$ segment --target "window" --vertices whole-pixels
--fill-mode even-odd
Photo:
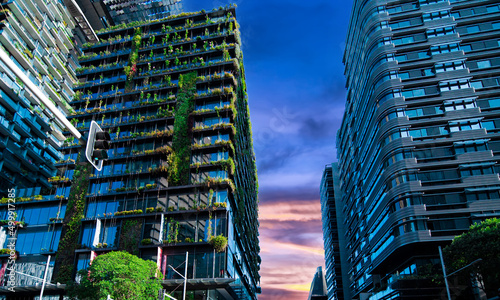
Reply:
[[[480,80],[474,81],[471,82],[471,86],[477,89],[482,88],[487,88],[500,86],[500,77],[495,77],[497,78],[485,78]]]
[[[439,114],[443,114],[444,112],[441,107],[435,106],[427,106],[429,107],[424,107],[411,109],[407,109],[406,111],[406,115],[410,118],[415,118],[429,116],[434,116]]]
[[[384,160],[384,167],[386,168],[391,165],[397,162],[408,158],[412,158],[413,156],[411,150],[400,150],[395,153],[394,153],[390,156]]]
[[[406,36],[408,37],[394,38],[393,41],[394,45],[409,44],[415,42],[415,40],[413,36]]]
[[[441,53],[447,53],[457,51],[461,50],[460,49],[460,47],[458,43],[452,43],[454,44],[450,44],[435,46],[431,47],[431,51],[432,55],[438,54]]]
[[[500,119],[495,119],[493,120],[488,120],[482,121],[482,128],[485,128],[488,132],[488,133],[492,132],[496,132],[500,127]]]
[[[418,161],[422,160],[426,160],[426,161],[434,159],[435,160],[441,160],[444,158],[449,158],[454,156],[454,154],[451,146],[446,146],[442,147],[436,147],[420,149],[415,149],[414,152],[415,159],[416,157]]]
[[[397,90],[391,90],[383,94],[378,100],[377,105],[379,106],[381,105],[388,100],[391,99],[399,97],[401,97],[401,92],[398,88]]]
[[[483,151],[487,151],[488,149],[487,141],[485,140],[471,140],[473,141],[455,142],[454,145],[456,155],[466,153]]]
[[[379,126],[381,126],[391,120],[396,118],[405,116],[404,110],[402,109],[397,109],[389,112],[385,115],[383,119],[379,122]]]
[[[499,190],[488,190],[484,189],[486,190],[476,191],[467,191],[466,196],[467,201],[487,200],[492,199],[500,199]]]
[[[440,82],[439,84],[439,88],[441,92],[446,91],[456,90],[461,89],[470,88],[470,84],[468,79],[463,79],[465,80],[457,80],[444,82]]]
[[[398,22],[390,23],[389,25],[393,30],[406,27],[422,25],[423,23],[423,22],[420,16],[415,18],[402,20]]]
[[[457,170],[455,169],[447,169],[443,170],[437,170],[425,171],[418,173],[418,179],[422,181],[422,184],[432,182],[439,184],[442,184],[438,182],[447,181],[454,181],[460,178]]]
[[[482,61],[478,61],[477,64],[478,68],[486,68],[491,67],[491,64],[489,60],[486,60]]]
[[[445,10],[447,11],[441,11],[424,14],[423,15],[423,20],[426,21],[438,19],[449,17],[450,15],[449,11]]]
[[[467,34],[468,33],[475,33],[480,32],[480,29],[478,25],[472,25],[474,26],[470,26],[466,27]]]
[[[479,100],[477,101],[478,105],[482,109],[492,108],[496,108],[500,107],[500,98],[496,98],[498,99],[489,99]]]
[[[395,56],[396,60],[400,63],[406,61],[416,60],[421,59],[430,58],[429,52],[427,51],[418,51],[420,52],[415,52],[405,53],[399,54]]]
[[[440,28],[429,30],[426,33],[428,38],[440,36],[442,36],[455,33],[455,28],[453,27],[442,27],[444,28]]]
[[[465,69],[465,66],[463,61],[452,61],[454,62],[439,63],[435,65],[435,69],[436,73],[440,73],[448,71],[458,70],[461,69]]]
[[[492,174],[495,173],[493,169],[492,163],[481,163],[476,163],[478,164],[461,165],[460,168],[460,172],[462,177],[466,177],[478,175]]]
[[[438,94],[438,90],[436,86],[426,86],[428,87],[418,88],[420,89],[403,90],[402,95],[408,99],[409,99],[413,97],[419,97],[423,96],[436,95]]]
[[[475,119],[474,120],[470,120],[454,121],[449,123],[450,131],[452,132],[465,131],[469,130],[480,129],[481,128],[479,120]]]
[[[444,126],[433,126],[435,127],[430,127],[413,129],[409,130],[409,135],[414,138],[419,138],[431,136],[445,135],[449,133],[448,129]]]
[[[402,96],[406,98],[421,97],[426,95],[425,90],[424,88],[418,88],[420,89],[407,90],[402,92]]]
[[[389,79],[394,79],[398,77],[396,71],[392,71],[385,74],[380,78],[373,84],[373,89],[375,89],[380,86],[380,85],[386,81],[391,80]]]
[[[448,100],[444,101],[443,106],[444,104],[445,111],[449,111],[458,110],[468,109],[476,107],[475,100],[473,99],[460,99],[456,100]]]
[[[399,131],[393,132],[386,137],[383,141],[382,145],[380,146],[384,146],[393,141],[400,138],[407,137],[408,137],[408,133],[407,129],[400,129]]]
[[[425,69],[412,70],[405,72],[399,72],[399,78],[403,79],[402,80],[418,78],[430,76],[433,76],[434,74],[432,68],[423,68]]]

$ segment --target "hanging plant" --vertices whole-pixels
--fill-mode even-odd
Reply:
[[[219,253],[224,251],[227,247],[228,241],[227,237],[226,237],[221,234],[221,235],[216,236],[212,236],[209,240],[209,244],[213,246],[215,251]]]

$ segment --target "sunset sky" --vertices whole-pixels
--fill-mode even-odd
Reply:
[[[263,293],[259,296],[259,300],[306,300],[313,276],[318,266],[324,266],[324,260],[319,197],[319,186],[324,166],[336,160],[335,137],[340,124],[344,108],[345,88],[342,59],[346,32],[353,0],[269,0],[265,1],[251,0],[218,1],[196,0],[183,0],[185,11],[208,10],[231,3],[237,4],[237,19],[240,24],[255,149],[257,161],[260,188],[259,198],[260,240],[262,263],[260,274]]]

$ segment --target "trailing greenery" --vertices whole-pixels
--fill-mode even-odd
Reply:
[[[76,167],[73,177],[73,182],[68,200],[66,215],[63,222],[63,226],[54,268],[55,280],[59,282],[66,282],[71,280],[73,271],[74,255],[77,246],[81,228],[81,220],[84,216],[85,199],[89,183],[89,178],[93,168],[91,164],[84,158],[80,157],[76,160],[80,162]]]
[[[446,247],[443,252],[448,271],[450,273],[460,269],[470,264],[478,259],[482,259],[482,261],[476,263],[467,269],[457,274],[459,276],[464,276],[463,280],[468,280],[471,273],[479,280],[484,282],[484,287],[480,287],[486,292],[488,297],[492,297],[496,295],[500,280],[500,219],[492,218],[471,226],[469,230],[461,235],[454,238],[452,244]]]
[[[139,49],[141,44],[142,36],[141,29],[136,27],[134,36],[132,42],[132,49],[129,58],[128,65],[124,67],[125,74],[127,75],[127,78],[125,86],[125,91],[128,92],[133,88],[133,78],[137,70],[137,63],[139,56]]]
[[[190,172],[191,146],[192,130],[191,126],[192,118],[190,115],[194,110],[194,102],[196,90],[197,73],[195,72],[179,75],[179,90],[177,96],[177,105],[175,114],[173,139],[172,146],[172,153],[169,159],[168,174],[168,178],[169,184],[173,186],[184,185],[189,184]]]
[[[228,241],[227,237],[226,237],[221,234],[222,235],[215,236],[211,236],[208,242],[213,246],[215,251],[218,252],[222,252],[226,249],[228,242]]]
[[[72,284],[68,289],[68,293],[71,299],[90,300],[94,300],[107,299],[109,294],[112,299],[131,299],[154,300],[158,299],[158,291],[162,288],[161,281],[162,275],[157,266],[153,261],[147,261],[125,252],[111,252],[106,254],[100,255],[95,259],[87,270],[80,271],[82,278],[80,284]]]
[[[142,220],[133,220],[129,219],[122,222],[121,232],[119,240],[119,249],[123,250],[131,254],[135,255],[139,254],[138,246],[142,231]]]

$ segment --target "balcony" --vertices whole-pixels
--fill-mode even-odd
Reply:
[[[40,171],[42,174],[43,175],[48,178],[55,176],[55,175],[57,172],[57,170],[51,170],[44,165],[40,165]]]
[[[21,8],[17,2],[18,1],[13,1],[8,4],[9,9],[13,12],[16,17],[28,31],[33,37],[37,37],[39,36],[39,32],[36,26],[32,21],[33,19]]]
[[[9,136],[12,128],[8,120],[3,117],[0,116],[0,133],[3,133],[1,134]]]
[[[19,160],[19,159],[16,158],[13,153],[9,148],[5,148],[3,152],[4,158],[4,165],[5,165],[10,169],[16,172],[21,172],[21,164]]]
[[[7,92],[9,96],[14,97],[18,97],[15,95],[20,92],[21,88],[20,87],[17,83],[10,79],[10,77],[5,73],[1,73],[0,76],[0,88],[4,89],[0,93],[0,101],[1,101],[11,107],[12,110],[17,110],[18,106],[18,104],[14,103],[10,97],[7,97],[9,99],[3,99],[5,95],[4,91],[5,91]],[[9,100],[11,101],[6,101]]]
[[[23,52],[23,48],[18,41],[13,40],[10,36],[14,35],[13,34],[11,30],[7,25],[3,30],[0,36],[0,40],[2,44],[15,59],[26,69],[30,68],[30,64],[29,59]]]
[[[29,137],[31,131],[29,127],[23,120],[22,116],[17,112],[14,114],[14,118],[13,121],[15,126],[14,128],[24,137]]]
[[[25,29],[17,20],[14,15],[13,17],[8,18],[9,22],[9,23],[16,31],[21,37],[30,47],[31,48],[35,48],[36,46],[36,41],[32,39],[30,35]]]

